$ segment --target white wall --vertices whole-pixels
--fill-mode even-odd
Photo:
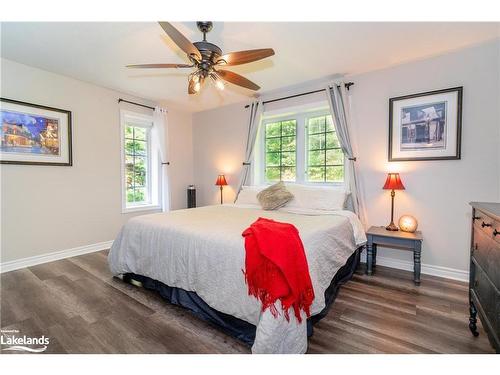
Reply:
[[[468,257],[470,208],[467,202],[475,200],[500,201],[500,123],[498,107],[500,102],[499,45],[497,41],[448,54],[348,78],[356,83],[351,90],[353,119],[359,151],[357,157],[366,196],[368,222],[372,225],[387,225],[390,213],[390,197],[388,192],[381,189],[388,171],[400,171],[407,191],[397,192],[395,215],[398,219],[404,212],[417,216],[424,235],[422,262],[429,265],[468,271]],[[388,135],[388,101],[391,97],[464,85],[463,115],[462,160],[449,161],[387,163]],[[199,196],[199,205],[217,204],[217,189],[213,184],[218,173],[227,173],[230,186],[226,193],[226,201],[233,198],[243,160],[247,122],[247,111],[242,103],[194,114],[193,120],[194,174]],[[412,261],[411,253],[402,251],[380,249],[380,257]]]
[[[169,170],[171,205],[172,210],[187,208],[187,197],[186,190],[188,185],[194,183],[193,178],[193,145],[192,122],[192,114],[188,112],[182,112],[177,110],[171,109],[167,103],[165,107],[169,108],[168,112],[169,132],[169,159],[170,163]]]
[[[471,209],[467,202],[474,201],[500,201],[499,184],[500,121],[497,109],[500,104],[500,72],[499,45],[497,41],[434,58],[354,77],[355,86],[352,90],[353,121],[355,125],[358,144],[359,170],[365,186],[365,196],[368,203],[368,221],[373,224],[382,225],[387,223],[390,215],[390,192],[381,190],[387,171],[399,171],[407,190],[396,193],[395,216],[399,218],[403,213],[409,213],[417,217],[424,236],[422,263],[462,270],[468,270],[468,258]],[[457,86],[464,86],[463,101],[462,160],[405,162],[391,163],[387,162],[388,134],[388,98],[408,94]],[[381,251],[379,256],[410,260],[411,256],[403,251]]]
[[[121,214],[120,151],[119,97],[152,105],[146,101],[73,79],[2,59],[1,64],[1,97],[66,109],[72,111],[73,151],[73,167],[9,165],[1,164],[1,261],[5,262],[67,249],[113,240],[123,223],[134,214]],[[191,115],[169,110],[171,138],[180,137],[183,148],[173,138],[170,143],[172,150],[172,208],[183,208],[186,200],[179,192],[192,180]],[[128,106],[130,110],[141,111],[140,107]]]
[[[218,174],[225,174],[229,186],[224,187],[224,202],[229,203],[233,202],[240,177],[241,167],[245,157],[246,137],[248,126],[248,117],[249,109],[245,109],[243,104],[239,103],[207,111],[195,113],[193,117],[194,180],[197,190],[197,202],[198,206],[220,203],[220,190],[215,184]]]

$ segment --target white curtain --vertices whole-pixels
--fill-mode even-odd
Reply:
[[[356,169],[356,158],[350,136],[351,122],[350,118],[347,91],[344,82],[340,82],[326,88],[327,97],[336,131],[341,147],[346,159],[345,168],[345,183],[351,194],[351,202],[353,210],[358,216],[363,225],[366,225],[364,206]]]
[[[237,198],[239,193],[244,185],[248,184],[250,182],[251,172],[251,165],[257,136],[258,130],[260,123],[263,110],[263,105],[262,101],[257,101],[250,104],[249,117],[247,139],[245,155],[245,161],[244,161],[236,197]]]
[[[170,210],[169,170],[168,137],[168,127],[167,110],[156,106],[153,115],[153,126],[152,130],[153,136],[152,138],[157,150],[158,150],[160,166],[159,177],[161,189],[161,201],[162,209],[165,213]]]

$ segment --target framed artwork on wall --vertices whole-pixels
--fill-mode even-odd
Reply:
[[[462,100],[463,87],[456,87],[447,89],[433,91],[397,97],[389,99],[389,144],[388,161],[396,161],[440,160],[461,159],[461,134]]]
[[[0,163],[5,164],[72,166],[71,111],[3,98],[0,98],[0,118],[1,122],[0,135]]]

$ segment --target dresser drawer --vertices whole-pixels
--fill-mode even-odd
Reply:
[[[500,337],[500,293],[490,281],[485,273],[480,267],[476,266],[473,284],[471,286],[479,301],[484,314],[493,332],[495,332],[497,338]]]
[[[495,286],[500,290],[500,245],[496,242],[486,233],[475,225],[474,226],[472,248],[471,252],[473,257],[492,281]]]
[[[474,228],[484,233],[488,237],[498,244],[500,247],[500,221],[495,220],[486,214],[481,211],[476,210],[474,220],[473,218],[474,224]]]

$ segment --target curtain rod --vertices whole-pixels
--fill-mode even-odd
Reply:
[[[130,101],[120,98],[118,99],[118,103],[123,102],[139,106],[153,110],[155,110],[155,108],[150,106],[145,105],[138,103]]]
[[[324,91],[326,89],[320,89],[316,90],[303,93],[292,95],[280,98],[264,101],[263,104],[265,104],[278,101],[289,99],[302,96],[316,93]],[[346,82],[345,85],[346,89],[349,90],[350,86],[354,85],[354,83],[352,82]],[[245,105],[245,108],[248,108],[249,106],[250,105]]]

